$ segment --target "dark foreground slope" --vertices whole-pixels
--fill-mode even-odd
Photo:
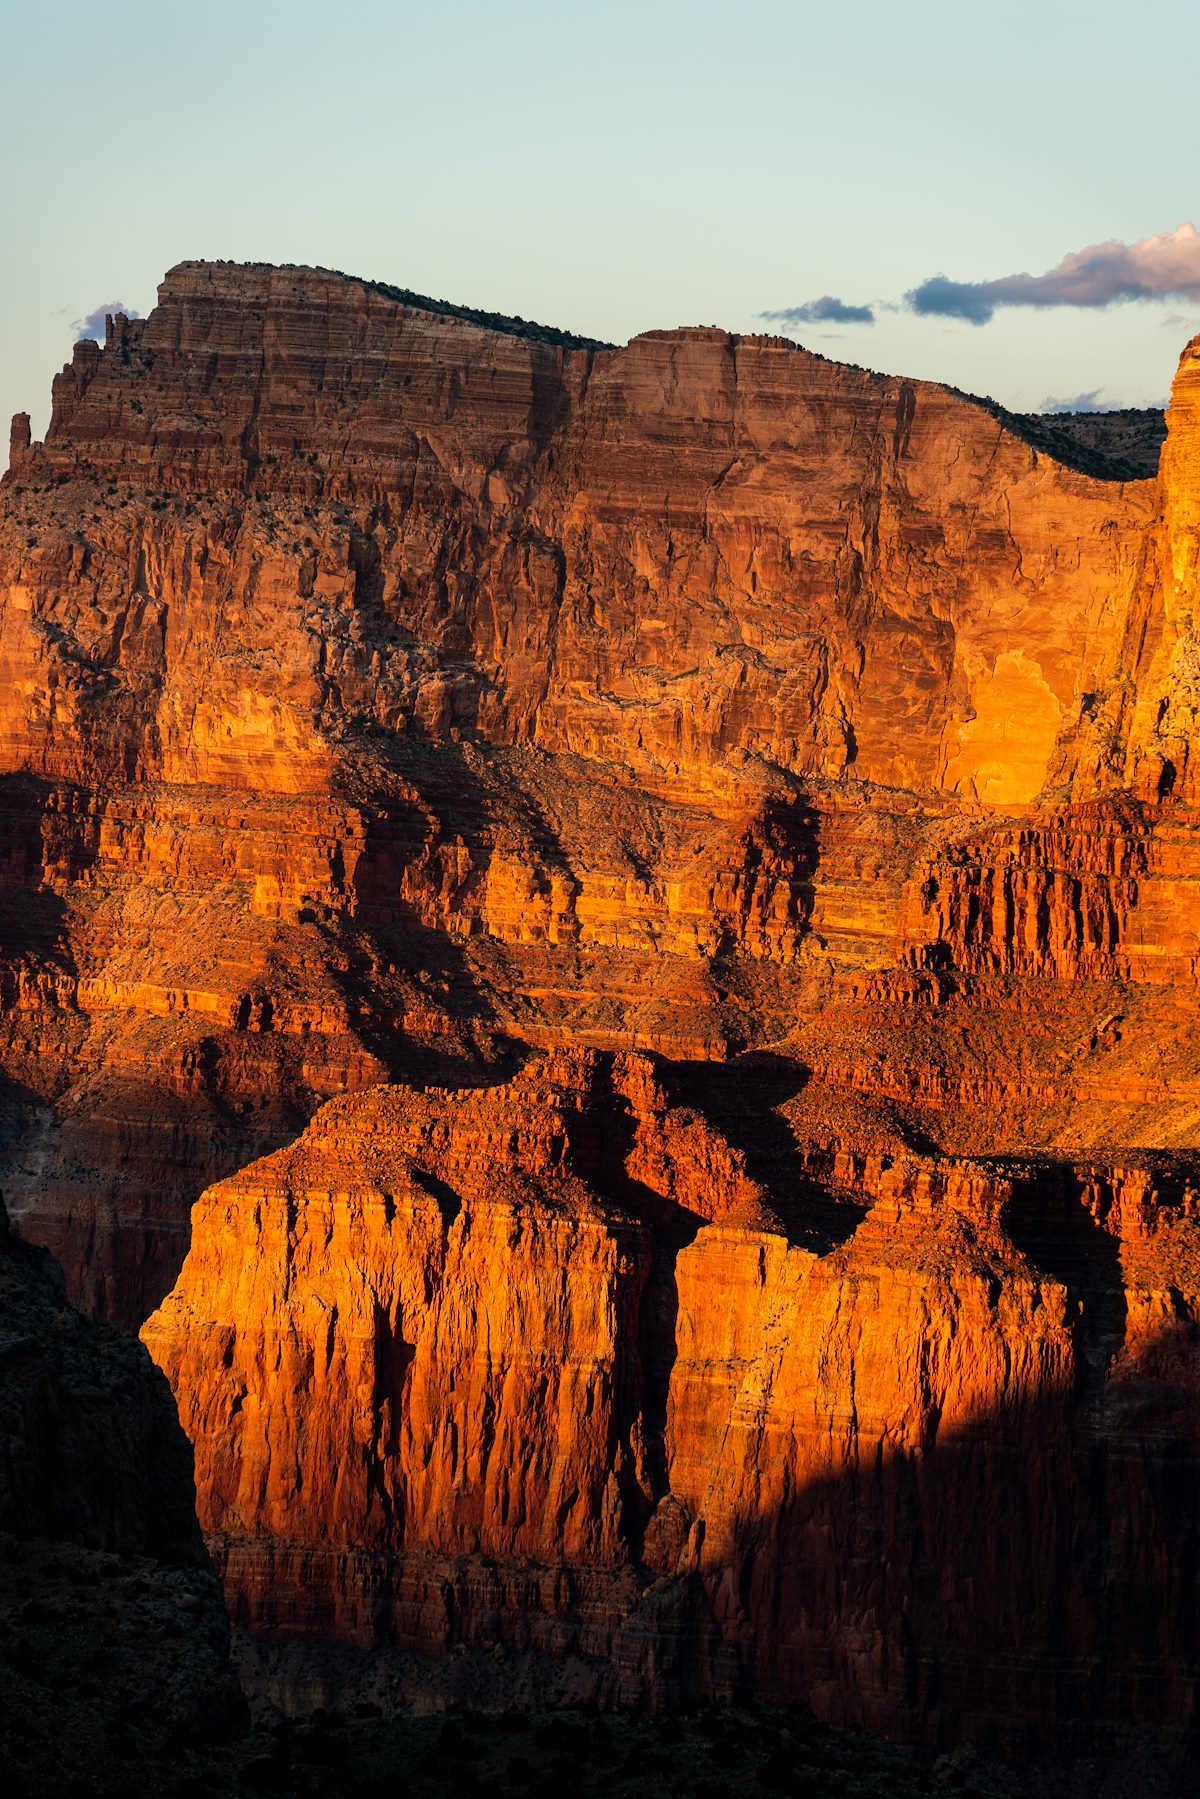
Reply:
[[[87,1320],[66,1301],[62,1276],[51,1256],[15,1235],[0,1199],[0,1530],[16,1535],[70,1542],[111,1555],[132,1554],[154,1557],[165,1565],[206,1571],[209,1563],[195,1517],[192,1451],[180,1427],[170,1389],[136,1340],[122,1331]]]
[[[196,1523],[190,1452],[165,1383],[134,1338],[83,1318],[64,1301],[62,1277],[49,1256],[13,1236],[0,1202],[0,1756],[6,1793],[22,1799],[48,1794],[116,1793],[135,1774],[135,1790],[159,1791],[139,1784],[143,1755],[219,1736],[241,1720],[244,1708],[229,1662],[229,1633],[217,1584]]]

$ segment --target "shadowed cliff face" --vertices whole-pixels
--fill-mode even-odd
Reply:
[[[0,1712],[0,1755],[5,1791],[21,1799],[41,1793],[110,1788],[130,1778],[130,1721],[154,1720],[150,1736],[160,1759],[187,1734],[228,1730],[246,1711],[230,1662],[230,1634],[219,1587],[197,1526],[191,1452],[163,1376],[133,1337],[83,1317],[66,1303],[60,1272],[47,1254],[16,1237],[0,1199],[0,1649],[4,1664],[4,1702]]]
[[[962,395],[833,365],[779,339],[653,331],[620,351],[486,328],[322,271],[180,264],[151,316],[75,349],[44,445],[18,436],[0,504],[0,1095],[5,1183],[24,1228],[61,1255],[73,1291],[104,1316],[146,1326],[197,1448],[201,1504],[241,1617],[411,1645],[534,1641],[597,1656],[597,1692],[654,1701],[746,1683],[917,1739],[970,1729],[1011,1744],[1190,1714],[1195,1273],[1191,1187],[1200,1105],[1194,642],[1199,359],[1183,354],[1158,481],[1102,482],[1061,466]]]
[[[83,1318],[66,1303],[60,1274],[48,1255],[14,1236],[0,1200],[0,1530],[17,1535],[76,1542],[91,1549],[151,1556],[169,1565],[203,1567],[207,1561],[193,1512],[192,1458],[164,1381],[138,1344],[123,1333]]]

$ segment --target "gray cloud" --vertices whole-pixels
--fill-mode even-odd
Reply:
[[[1101,400],[1102,390],[1092,390],[1067,398],[1048,397],[1044,398],[1039,409],[1042,414],[1088,413],[1114,410],[1113,406]]]
[[[140,313],[119,300],[99,305],[85,317],[74,321],[72,326],[77,341],[90,338],[103,342],[105,335],[105,326],[106,316],[123,313],[130,318],[140,318]]]
[[[819,323],[849,323],[872,324],[876,321],[872,306],[849,304],[832,295],[825,295],[816,299],[791,307],[763,312],[759,316],[766,320],[793,325]]]
[[[1113,239],[1068,255],[1054,268],[1038,276],[1022,272],[983,282],[959,282],[939,273],[905,294],[907,306],[917,314],[956,318],[978,325],[988,323],[999,308],[1016,306],[1102,308],[1119,301],[1176,297],[1200,299],[1200,235],[1192,224],[1182,224],[1174,233],[1154,235],[1131,245]]]

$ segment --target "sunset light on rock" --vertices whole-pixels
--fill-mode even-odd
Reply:
[[[11,424],[0,488],[0,1785],[5,1799],[508,1799],[916,1799],[1197,1799],[1200,1614],[1200,241],[1179,65],[1192,23],[1172,0],[1145,20],[1015,0],[1001,21],[953,8],[633,8],[293,6],[91,19],[73,1],[0,27],[11,70],[0,390]]]

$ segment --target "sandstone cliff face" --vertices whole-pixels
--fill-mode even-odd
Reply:
[[[62,1258],[73,1292],[99,1311],[136,1323],[168,1287],[183,1255],[188,1205],[208,1182],[287,1138],[329,1092],[493,1061],[497,1039],[572,1039],[706,1056],[785,1037],[847,971],[939,963],[963,913],[958,854],[944,876],[926,873],[956,815],[1119,782],[1139,622],[1153,606],[1154,489],[1085,479],[1039,455],[986,411],[945,390],[842,369],[780,341],[701,331],[650,333],[619,352],[518,335],[405,305],[365,284],[313,271],[180,264],[149,321],[115,320],[104,349],[85,341],[58,382],[46,444],[17,429],[0,533],[0,907],[7,907],[1,1054],[12,1081],[6,1181],[16,1211]],[[1035,952],[1050,972],[1174,977],[1184,886],[1169,878],[1149,954],[1124,943],[1125,888],[1101,955],[1068,919]],[[1033,917],[1071,910],[1073,889],[1043,902],[1036,871],[1026,886]],[[1004,965],[968,927],[963,966]]]
[[[197,1447],[201,1503],[237,1614],[257,1625],[424,1646],[526,1644],[593,1657],[598,1692],[657,1701],[749,1683],[909,1737],[977,1731],[1010,1745],[1188,1715],[1194,1672],[1194,1166],[1200,1105],[1198,860],[1192,744],[1198,428],[1196,346],[1184,353],[1158,483],[1100,481],[1062,466],[962,395],[830,364],[778,339],[652,331],[621,350],[452,316],[323,271],[180,264],[148,321],[118,320],[60,376],[44,445],[18,420],[0,507],[0,1093],[5,1181],[24,1229],[61,1254],[72,1291],[100,1314],[139,1323],[183,1275],[146,1330]]]
[[[1189,758],[1197,707],[1195,605],[1200,519],[1198,512],[1200,431],[1200,340],[1194,340],[1183,352],[1173,391],[1160,473],[1160,515],[1157,537],[1157,583],[1148,617],[1139,607],[1132,618],[1137,655],[1136,694],[1123,773],[1127,783],[1140,791],[1194,802],[1196,773]]]
[[[145,1327],[148,1339],[176,1371],[195,1437],[235,1448],[199,1473],[206,1517],[252,1536],[264,1525],[279,1538],[323,1544],[342,1530],[356,1546],[399,1542],[408,1516],[427,1519],[437,1550],[524,1556],[558,1538],[569,1560],[611,1562],[645,1496],[647,1448],[636,1422],[645,1290],[656,1283],[653,1236],[640,1212],[649,1207],[667,1241],[693,1230],[693,1206],[731,1215],[761,1215],[760,1195],[735,1154],[697,1118],[668,1114],[646,1064],[620,1057],[610,1072],[590,1053],[558,1052],[506,1088],[448,1092],[379,1087],[362,1102],[330,1101],[295,1144],[207,1193],[196,1220],[186,1282]],[[223,1371],[217,1395],[202,1372],[214,1354]],[[312,1428],[318,1411],[336,1422],[332,1441]],[[269,1390],[276,1375],[294,1403],[277,1407]],[[531,1397],[541,1439],[527,1430]]]
[[[776,1698],[802,1691],[823,1715],[932,1742],[957,1729],[1022,1750],[1186,1714],[1198,1593],[1186,1567],[1199,1492],[1199,1200],[1134,1169],[1078,1173],[842,1153],[777,1190],[783,1221],[735,1151],[694,1110],[672,1106],[646,1060],[561,1053],[531,1064],[511,1086],[451,1093],[388,1088],[326,1105],[298,1142],[210,1191],[196,1209],[192,1247],[176,1290],[143,1330],[170,1377],[197,1448],[199,1502],[238,1618],[261,1627],[326,1629],[369,1644],[555,1646],[593,1656],[599,1696],[652,1703],[750,1684]]]
[[[99,773],[295,792],[326,789],[339,736],[366,725],[445,736],[451,729],[613,760],[649,779],[723,785],[713,765],[741,752],[783,770],[978,795],[986,804],[1024,804],[1038,795],[1059,733],[1072,723],[1137,573],[1153,489],[1078,478],[1010,435],[989,412],[945,390],[832,365],[784,341],[699,330],[648,333],[620,351],[565,350],[402,307],[349,280],[303,271],[183,263],[168,276],[149,321],[117,321],[105,350],[85,341],[57,383],[48,441],[17,456],[16,485],[65,484],[53,538],[9,547],[4,676],[11,686],[0,750],[9,764],[94,783]]]

